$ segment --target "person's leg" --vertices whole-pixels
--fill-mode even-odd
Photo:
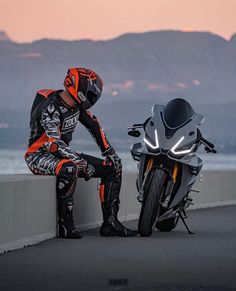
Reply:
[[[91,156],[84,154],[79,155],[95,168],[94,176],[92,177],[101,178],[100,188],[99,193],[104,221],[100,229],[100,234],[103,236],[116,236],[114,235],[123,236],[132,236],[137,235],[137,232],[130,230],[122,225],[119,221],[117,216],[119,209],[119,202],[120,204],[119,195],[120,193],[122,176],[115,173],[114,169],[111,163],[101,159]]]
[[[58,223],[59,229],[58,234],[60,238],[82,238],[82,233],[75,227],[73,217],[73,208],[74,204],[73,197],[76,185],[77,177],[77,165],[73,162],[69,160],[61,160],[57,165],[56,169],[57,181],[56,185],[58,205]]]
[[[64,159],[59,159],[49,153],[41,151],[30,155],[25,157],[27,165],[34,174],[49,175],[56,175],[57,177],[56,187],[57,197],[58,219],[58,228],[59,226],[58,236],[64,238],[81,238],[82,235],[76,228],[73,221],[73,196],[76,184],[77,177],[77,167],[72,161]]]
[[[26,162],[29,168],[32,172],[33,174],[38,175],[54,175],[56,174],[55,171],[57,165],[60,160],[49,153],[44,151],[37,151],[37,152],[29,154],[26,154],[25,159]]]

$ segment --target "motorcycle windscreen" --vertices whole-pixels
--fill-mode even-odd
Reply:
[[[189,103],[186,100],[179,98],[170,101],[165,105],[163,111],[163,115],[166,125],[170,128],[177,128],[188,122],[193,116],[195,113],[193,109]]]

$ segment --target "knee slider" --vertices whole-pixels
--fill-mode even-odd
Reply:
[[[108,180],[118,180],[122,178],[120,178],[122,174],[122,169],[121,171],[118,175],[118,172],[117,174],[115,169],[112,165],[111,167],[110,165],[109,170],[104,178]]]
[[[65,163],[64,163],[61,168],[58,174],[58,177],[66,175],[67,176],[76,177],[77,171],[77,166],[74,162],[70,161],[69,161]]]
[[[57,190],[57,194],[58,198],[67,198],[72,197],[75,189],[77,176],[77,165],[72,162],[68,162],[63,164],[58,174],[57,179],[57,184],[56,186]]]

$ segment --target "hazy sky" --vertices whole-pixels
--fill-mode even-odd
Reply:
[[[210,31],[229,39],[232,34],[236,32],[236,0],[0,0],[0,30],[5,30],[11,38],[19,42],[27,42],[42,38],[79,39],[107,39],[112,38],[127,32],[140,32],[153,30],[168,29],[204,31]]]

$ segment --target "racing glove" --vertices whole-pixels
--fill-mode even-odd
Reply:
[[[85,180],[87,181],[91,178],[93,177],[95,170],[95,169],[91,164],[87,164],[86,172],[85,176]]]
[[[114,170],[116,174],[121,175],[122,171],[122,165],[121,160],[117,154],[115,152],[113,148],[112,148],[106,153],[106,157],[105,161],[109,163],[109,162],[112,163]]]
[[[95,171],[95,168],[85,160],[81,158],[80,159],[77,163],[76,161],[77,167],[77,174],[78,172],[77,176],[78,178],[81,174],[83,176],[86,181],[87,181],[91,178],[92,178]]]

